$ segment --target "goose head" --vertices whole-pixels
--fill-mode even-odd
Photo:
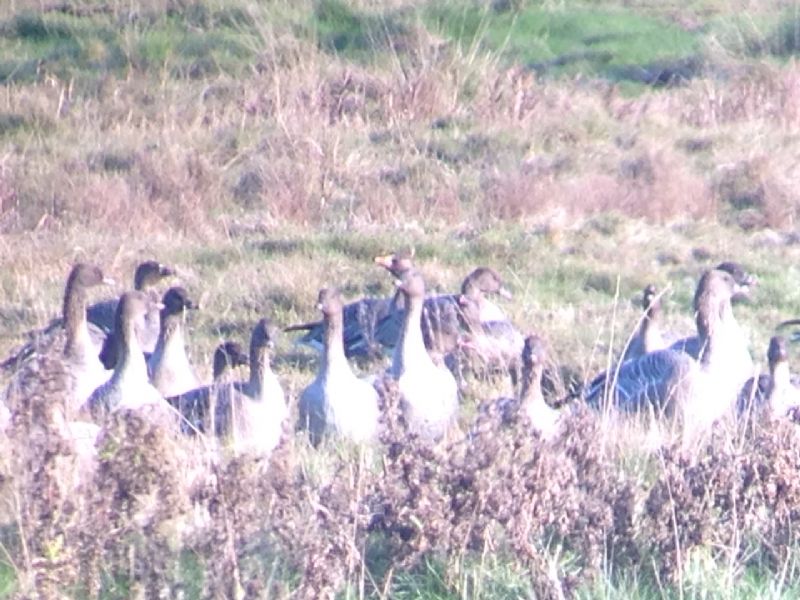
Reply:
[[[651,283],[644,288],[642,298],[642,308],[647,314],[647,316],[651,318],[657,315],[660,311],[661,306],[660,301],[656,287]]]
[[[536,366],[543,366],[546,360],[546,349],[544,341],[538,335],[532,334],[526,337],[521,355],[523,367],[529,370],[533,370]]]
[[[469,274],[462,283],[461,292],[464,295],[475,295],[481,293],[489,293],[496,294],[507,299],[511,299],[513,294],[505,287],[499,274],[493,269],[486,267],[479,267]]]
[[[155,303],[142,292],[138,291],[129,291],[122,295],[116,309],[115,320],[115,330],[121,332],[124,338],[132,334],[132,327],[136,324],[142,322],[149,311],[155,308],[163,310],[164,305],[160,303]]]
[[[776,367],[780,364],[788,361],[788,350],[786,340],[781,336],[773,336],[770,340],[767,354],[770,371],[774,372]]]
[[[715,269],[726,272],[731,275],[739,288],[731,299],[736,301],[745,300],[749,300],[751,291],[758,283],[757,277],[746,271],[741,264],[733,261],[725,261],[716,266]]]
[[[266,349],[270,349],[274,347],[275,342],[276,330],[270,320],[266,318],[261,318],[256,324],[253,329],[251,337],[251,350]]]
[[[176,286],[169,289],[163,296],[162,303],[164,307],[162,310],[162,317],[168,317],[182,314],[187,310],[196,310],[200,308],[199,304],[193,301],[190,297],[188,293],[184,288]]]
[[[232,341],[226,341],[218,346],[215,350],[213,358],[213,377],[216,381],[226,370],[242,366],[247,366],[249,362],[248,356],[239,343]]]
[[[740,291],[741,287],[730,273],[723,270],[713,269],[704,273],[699,282],[694,299],[694,306],[696,317],[698,333],[707,338],[713,334],[716,327],[730,312],[731,299]]]
[[[319,291],[317,307],[322,313],[324,317],[328,319],[341,315],[343,307],[343,302],[340,294],[338,290],[334,288],[324,288]]]
[[[375,257],[374,262],[388,271],[396,278],[401,278],[403,274],[413,268],[414,249],[403,249],[388,255]]]
[[[176,275],[175,270],[156,261],[146,261],[139,264],[136,269],[134,276],[134,289],[140,291],[156,285],[163,279]]]

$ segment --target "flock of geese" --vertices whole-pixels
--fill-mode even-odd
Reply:
[[[156,291],[162,282],[177,275],[173,269],[150,260],[137,266],[133,289],[115,299],[89,305],[89,290],[109,281],[98,266],[77,263],[67,277],[61,319],[40,330],[0,365],[10,376],[0,402],[0,430],[13,423],[31,377],[50,380],[62,431],[91,445],[109,416],[121,410],[135,411],[174,430],[175,435],[202,435],[223,440],[237,449],[267,454],[278,444],[291,416],[286,394],[270,363],[277,328],[266,317],[252,328],[249,353],[233,340],[218,345],[213,356],[213,380],[206,384],[200,381],[186,354],[185,313],[200,308],[183,287],[170,287],[161,297]],[[304,332],[298,341],[320,350],[316,377],[298,396],[299,427],[307,430],[313,445],[332,435],[364,443],[376,438],[382,417],[377,383],[387,378],[395,381],[404,420],[413,432],[435,440],[443,437],[457,420],[463,364],[510,372],[517,395],[484,402],[479,410],[518,415],[545,439],[555,436],[570,410],[557,410],[545,401],[541,383],[547,359],[546,344],[538,335],[523,335],[489,296],[512,297],[495,271],[481,266],[467,276],[458,294],[426,296],[425,280],[413,263],[413,252],[402,251],[374,260],[396,280],[397,292],[392,298],[367,298],[345,304],[337,289],[323,288],[317,297],[321,320],[287,327],[285,331]],[[692,438],[727,416],[765,414],[781,418],[800,406],[800,393],[789,373],[785,339],[774,336],[768,349],[769,373],[755,376],[746,336],[734,317],[732,302],[756,282],[737,263],[723,263],[701,275],[694,298],[696,336],[671,341],[659,325],[660,296],[652,285],[644,289],[642,317],[619,362],[589,381],[579,394],[591,407],[622,413],[645,413],[681,423],[685,437]],[[360,379],[350,367],[350,357],[378,357],[390,352],[391,365],[378,375]],[[236,372],[249,365],[249,378],[239,381]]]

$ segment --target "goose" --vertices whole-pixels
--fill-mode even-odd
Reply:
[[[50,324],[44,328],[29,333],[30,340],[16,350],[0,364],[0,369],[13,372],[34,354],[53,351],[52,349],[63,350],[66,357],[79,363],[85,363],[94,371],[95,365],[92,356],[97,356],[101,333],[93,332],[86,319],[86,309],[89,289],[99,285],[113,285],[114,280],[104,276],[102,270],[97,266],[85,263],[77,263],[71,269],[66,282],[63,300],[61,318],[52,320]]]
[[[462,283],[460,294],[448,294],[435,296],[425,299],[421,320],[424,344],[428,349],[444,355],[454,350],[460,337],[461,325],[459,318],[459,299],[464,296],[471,298],[478,304],[479,320],[484,323],[495,322],[507,322],[507,318],[497,306],[485,298],[485,294],[492,293],[511,298],[510,292],[502,285],[502,281],[495,271],[486,267],[479,267],[471,272]],[[394,348],[398,342],[405,310],[399,305],[376,326],[376,340],[385,348]],[[521,344],[516,353],[517,357],[521,348]]]
[[[253,451],[257,453],[269,453],[278,445],[288,413],[284,392],[279,381],[270,366],[269,350],[273,347],[274,330],[268,319],[262,319],[255,325],[251,336],[249,362],[250,366],[250,379],[246,382],[237,382],[231,387],[224,387],[218,397],[214,413],[214,430],[217,436],[231,439],[236,450]]]
[[[523,418],[525,423],[545,439],[552,439],[558,432],[561,419],[561,412],[549,406],[545,401],[542,389],[542,381],[547,355],[544,341],[537,335],[531,334],[524,338],[520,359],[522,365],[520,390],[517,398],[502,398],[492,401],[487,405],[480,408],[482,415],[498,418],[502,424],[507,425],[514,422],[519,418]]]
[[[132,291],[122,295],[117,306],[115,317],[116,342],[120,347],[117,354],[118,358],[111,378],[93,391],[82,409],[82,415],[90,415],[95,422],[103,422],[112,411],[124,409],[138,410],[143,409],[151,412],[156,418],[174,414],[157,389],[149,382],[145,360],[135,332],[136,322],[140,323],[151,308],[151,302],[144,292]]]
[[[642,300],[642,308],[644,313],[638,327],[637,331],[626,348],[622,361],[633,360],[651,352],[665,348],[667,345],[662,335],[658,322],[661,309],[660,301],[655,286],[651,284],[644,288]]]
[[[71,270],[66,283],[63,304],[61,326],[48,331],[35,333],[34,338],[6,362],[14,369],[18,369],[37,356],[47,355],[56,359],[48,364],[57,365],[60,393],[65,400],[66,415],[70,416],[86,399],[93,389],[108,379],[109,375],[99,360],[95,346],[92,341],[86,318],[86,306],[89,289],[102,284],[113,285],[113,280],[106,278],[100,268],[94,265],[79,262]],[[42,373],[41,377],[50,377],[49,373]]]
[[[433,439],[441,437],[455,420],[458,406],[458,393],[456,381],[450,371],[435,364],[425,348],[422,332],[422,318],[425,290],[425,284],[422,275],[414,269],[405,273],[398,288],[403,295],[405,304],[403,323],[393,355],[390,376],[397,381],[402,408],[407,424],[413,430]]]
[[[725,334],[729,347],[728,358],[731,362],[731,369],[740,369],[740,386],[752,374],[754,367],[748,347],[747,335],[737,322],[729,306],[723,318]],[[731,300],[748,300],[751,289],[757,284],[757,279],[746,271],[739,263],[728,261],[717,265],[716,270],[728,273],[737,285],[737,289]],[[685,352],[697,360],[701,355],[703,350],[700,336],[691,336],[679,340],[671,344],[670,349]]]
[[[788,352],[786,339],[781,336],[773,336],[770,340],[767,354],[769,367],[769,373],[748,379],[740,392],[737,403],[737,412],[741,417],[766,411],[774,418],[784,417],[793,409],[800,406],[800,389],[790,373],[788,361]]]
[[[134,290],[146,292],[150,295],[150,289],[159,284],[163,279],[174,276],[176,272],[171,268],[155,261],[146,261],[139,264],[134,273]],[[95,324],[107,334],[111,333],[114,329],[114,322],[116,307],[118,303],[118,297],[93,304],[87,308],[87,318],[89,322]],[[146,352],[152,352],[159,333],[158,312],[147,315],[144,328],[138,332],[140,344]],[[153,298],[154,302],[158,300],[157,296]]]
[[[105,335],[100,352],[100,360],[107,369],[112,369],[117,361],[116,351],[119,347],[114,338],[113,316],[118,300],[114,299],[93,305],[89,310],[89,318],[98,327],[102,329]],[[158,304],[160,298],[154,287],[163,280],[176,274],[175,270],[155,261],[147,261],[140,264],[137,268],[134,275],[134,290],[145,292],[151,300],[154,306]],[[160,312],[155,308],[151,308],[144,318],[136,327],[136,334],[141,348],[148,358],[154,352],[160,332]]]
[[[322,311],[325,328],[324,347],[316,378],[302,393],[299,400],[300,426],[308,429],[313,446],[317,446],[326,433],[332,433],[359,443],[367,442],[375,437],[379,420],[378,393],[373,386],[355,375],[348,364],[343,345],[343,304],[339,292],[333,288],[324,288],[318,294],[318,308]]]
[[[233,376],[236,367],[249,365],[248,355],[244,351],[239,343],[227,340],[216,347],[213,357],[212,384],[199,387],[174,397],[168,397],[167,401],[183,416],[182,432],[191,435],[200,432],[204,433],[214,431],[213,423],[209,421],[215,410],[218,397],[221,393],[230,393],[229,389],[234,385]],[[223,392],[223,387],[229,390]]]
[[[165,294],[162,301],[164,307],[160,312],[160,332],[156,346],[147,363],[151,381],[164,398],[176,396],[199,387],[200,382],[186,354],[183,323],[186,311],[199,309],[199,305],[190,298],[187,291],[181,287],[172,287]]]
[[[343,340],[345,355],[349,358],[356,356],[370,357],[380,355],[379,346],[375,339],[375,326],[395,309],[399,294],[396,293],[393,298],[366,298],[346,304],[343,308]],[[285,332],[308,331],[297,343],[308,345],[319,351],[323,351],[325,335],[325,319],[285,327]],[[412,267],[413,251],[402,250],[389,255],[374,257],[374,263],[384,268],[395,278],[401,277],[403,273]]]
[[[700,429],[710,425],[731,407],[741,386],[739,374],[731,371],[728,355],[726,331],[728,316],[731,312],[731,298],[738,292],[739,286],[728,272],[711,269],[702,275],[697,287],[694,303],[698,333],[703,350],[699,361],[684,352],[670,348],[654,351],[620,364],[617,368],[600,374],[588,387],[584,397],[592,406],[601,406],[607,400],[624,411],[652,410],[657,414],[672,416],[682,414],[687,431]]]

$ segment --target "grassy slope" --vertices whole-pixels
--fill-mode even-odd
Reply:
[[[16,345],[20,332],[47,322],[58,305],[63,276],[72,260],[95,258],[123,282],[138,259],[153,256],[181,268],[181,280],[207,307],[192,320],[192,356],[206,374],[211,349],[220,338],[246,339],[252,321],[266,313],[282,324],[314,317],[315,290],[333,280],[351,296],[389,293],[390,283],[368,263],[372,256],[412,242],[432,288],[453,289],[473,264],[497,267],[516,295],[506,308],[521,327],[546,333],[557,361],[585,377],[604,365],[610,343],[619,348],[636,319],[639,290],[648,282],[672,286],[665,306],[669,325],[690,332],[689,304],[696,275],[709,264],[736,255],[762,279],[758,302],[736,308],[752,335],[754,354],[761,357],[774,322],[800,312],[800,296],[794,287],[799,252],[793,238],[735,227],[746,219],[779,225],[794,215],[791,162],[797,139],[795,115],[768,113],[759,93],[780,101],[783,77],[797,76],[761,60],[743,93],[716,79],[694,81],[685,88],[654,92],[635,86],[633,96],[609,94],[606,81],[621,79],[619,68],[706,53],[726,64],[751,66],[771,35],[778,13],[753,14],[752,27],[738,28],[722,6],[698,2],[688,11],[641,3],[624,10],[611,3],[527,7],[519,13],[488,11],[465,1],[433,6],[349,7],[336,3],[270,3],[258,11],[242,1],[187,3],[167,15],[166,4],[151,2],[132,20],[122,2],[92,15],[39,14],[21,7],[1,25],[0,76],[7,90],[0,106],[0,137],[9,149],[0,162],[3,234],[0,238],[0,350]],[[454,591],[433,568],[398,580],[396,597],[468,597],[468,585]],[[314,359],[282,339],[277,367],[293,397],[314,371]],[[475,569],[488,597],[516,597],[525,586],[524,576],[501,563]],[[655,597],[661,594],[650,582],[609,581],[584,597]],[[582,60],[551,63],[542,82],[505,77],[505,67],[580,56]],[[743,579],[742,598],[771,596],[772,586],[757,573]],[[686,198],[703,208],[696,222],[668,208]],[[590,215],[610,208],[647,218],[647,222],[615,214]],[[675,14],[687,15],[706,28],[678,24]],[[484,385],[472,391],[479,398],[500,391]],[[131,215],[145,222],[149,235],[140,236]],[[731,93],[734,105],[727,105],[713,92]],[[588,76],[588,83],[569,78],[578,72]],[[794,580],[781,593],[792,596]]]

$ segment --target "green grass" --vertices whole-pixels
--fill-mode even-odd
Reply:
[[[636,66],[645,67],[659,61],[676,61],[696,56],[701,48],[701,36],[688,32],[658,17],[613,7],[571,6],[554,8],[527,6],[518,11],[495,12],[486,4],[481,5],[459,2],[432,5],[426,12],[426,20],[434,27],[468,48],[477,46],[500,54],[504,59],[524,64],[544,73],[558,76],[581,74],[619,80],[633,78],[633,73],[627,70]]]

